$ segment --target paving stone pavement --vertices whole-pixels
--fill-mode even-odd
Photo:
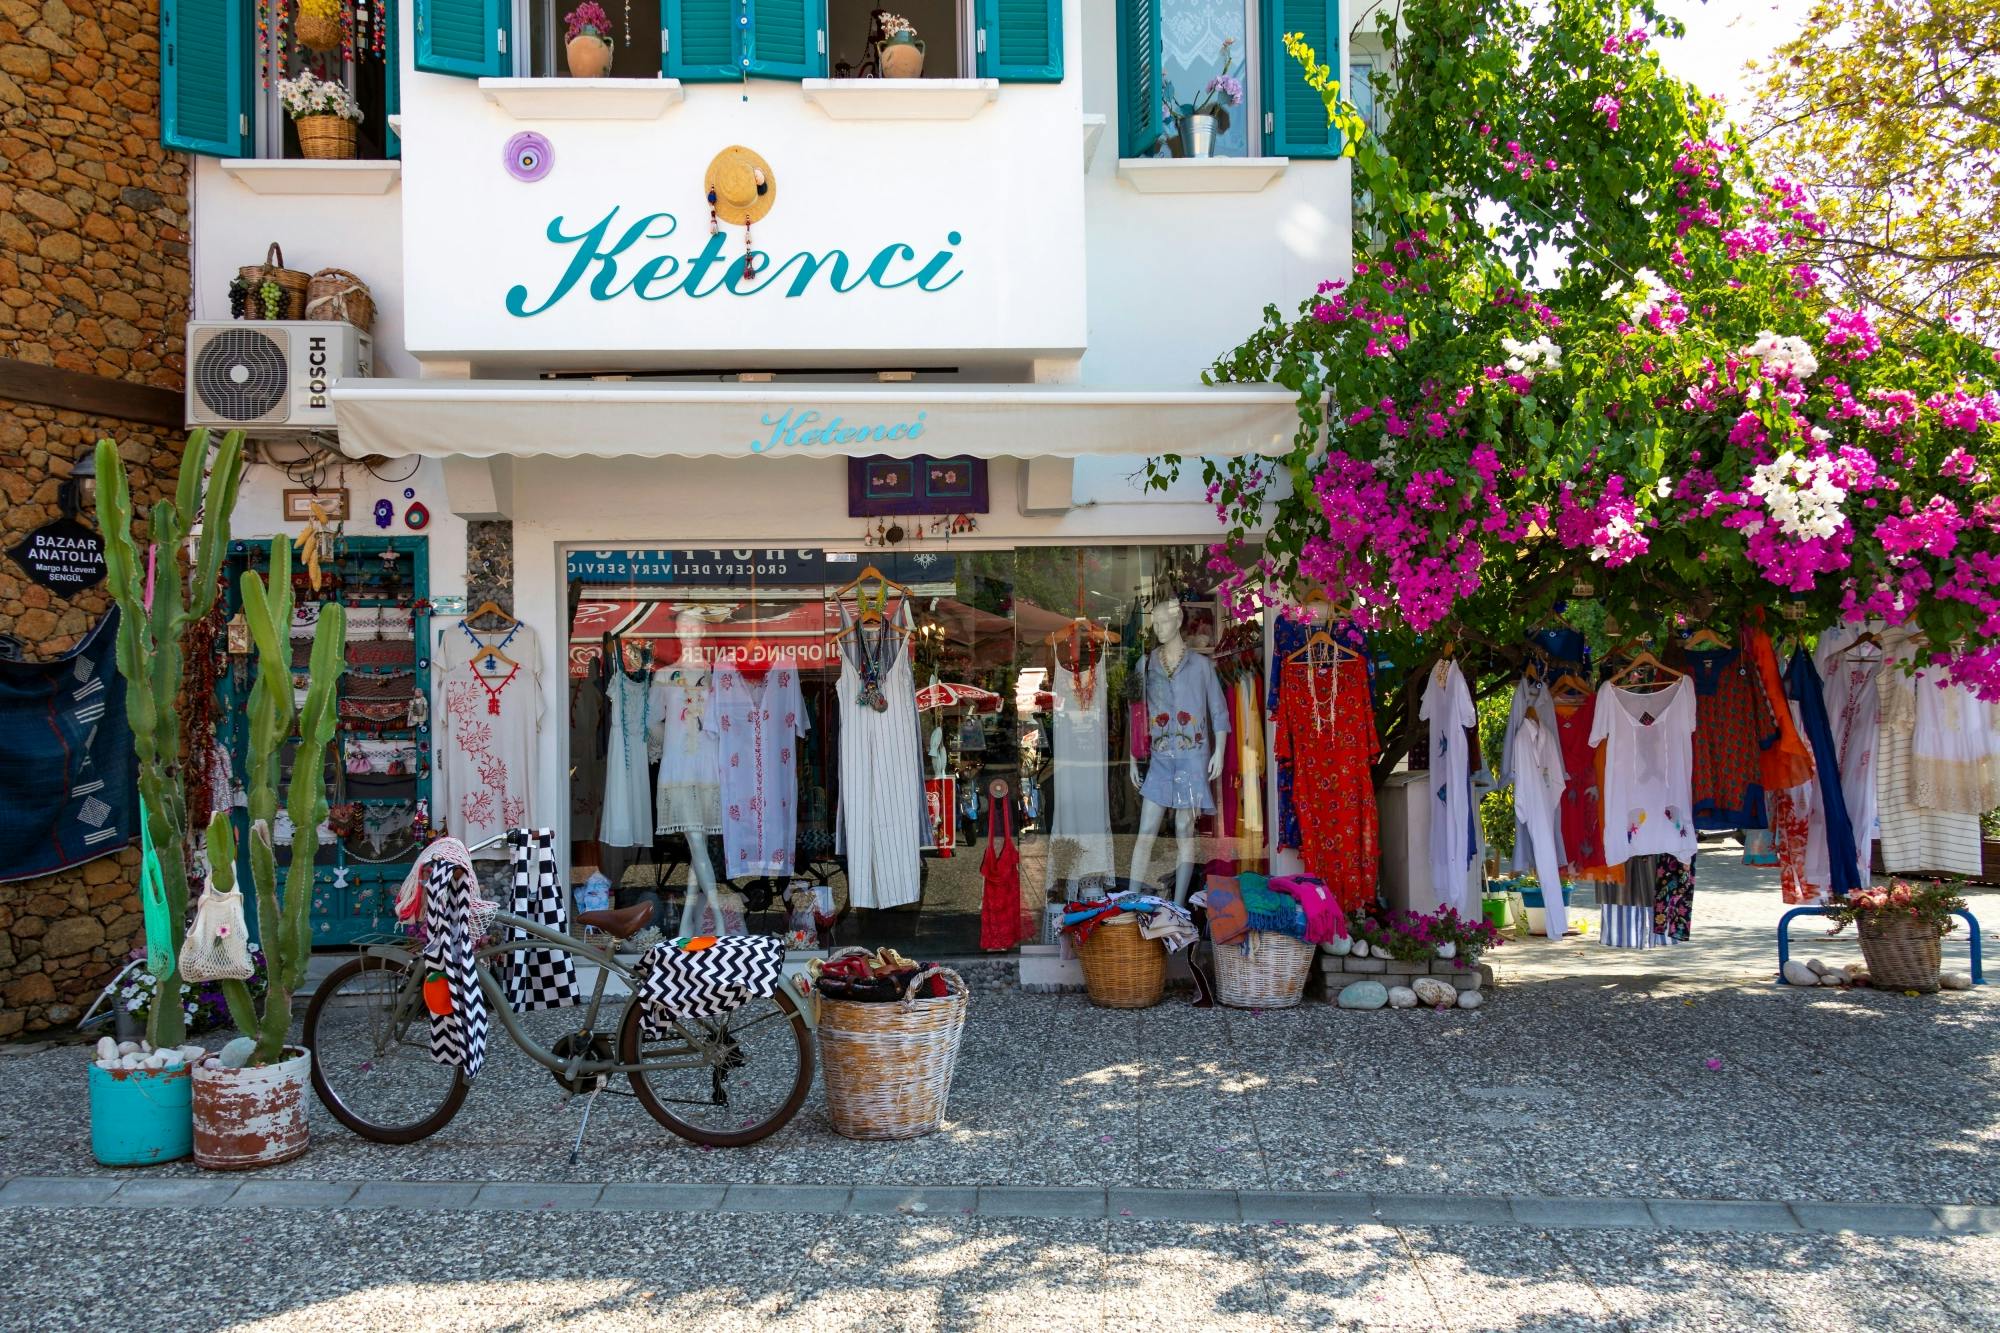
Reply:
[[[2000,987],[1926,998],[1772,987],[1775,888],[1729,849],[1701,857],[1693,946],[1635,954],[1603,950],[1591,938],[1511,944],[1496,955],[1502,985],[1482,1011],[1345,1013],[1319,1002],[1292,1011],[1094,1010],[1081,996],[978,992],[944,1129],[914,1142],[857,1143],[833,1135],[817,1089],[790,1127],[748,1150],[701,1150],[672,1137],[626,1098],[596,1108],[580,1167],[567,1164],[577,1113],[540,1069],[501,1044],[456,1120],[427,1142],[395,1149],[358,1140],[312,1105],[313,1150],[298,1161],[243,1177],[205,1175],[186,1162],[134,1173],[90,1162],[81,1050],[60,1046],[0,1057],[0,1253],[38,1327],[315,1328],[383,1320],[401,1327],[1125,1327],[1174,1321],[1199,1327],[2000,1329]],[[113,1280],[144,1262],[165,1294],[139,1311],[118,1305]],[[1796,956],[1853,961],[1859,948],[1803,924]],[[2000,945],[2000,894],[1978,894],[1989,945]],[[547,1040],[566,1018],[533,1016]]]

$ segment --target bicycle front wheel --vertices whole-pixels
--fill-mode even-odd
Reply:
[[[791,1119],[805,1099],[811,1085],[814,1067],[811,1034],[797,1004],[782,986],[771,996],[752,1000],[737,1010],[717,1018],[688,1020],[651,1038],[644,1033],[642,1006],[636,1000],[627,1006],[620,1032],[620,1063],[644,1066],[628,1074],[635,1094],[651,1115],[676,1134],[696,1144],[719,1147],[745,1146],[770,1136]]]
[[[305,1016],[303,1041],[312,1053],[312,1083],[321,1102],[336,1119],[362,1137],[381,1143],[408,1144],[430,1136],[452,1119],[465,1099],[468,1085],[458,1067],[436,1064],[430,1056],[428,1013],[421,995],[422,964],[413,959],[365,955],[336,967],[317,988]]]

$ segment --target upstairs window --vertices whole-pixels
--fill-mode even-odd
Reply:
[[[1342,69],[1339,0],[1111,0],[1117,7],[1120,155],[1124,157],[1243,156],[1338,157],[1341,140],[1328,124],[1321,97],[1305,83],[1303,69],[1284,52],[1284,34],[1299,32],[1324,62]],[[1214,112],[1213,137],[1194,117]]]
[[[345,0],[339,5],[340,45],[326,51],[307,47],[298,37],[300,13],[297,0],[161,0],[161,141],[170,148],[228,158],[301,158],[296,128],[282,109],[278,83],[305,72],[346,86],[364,115],[356,130],[355,158],[376,159],[398,156],[399,145],[387,122],[398,108],[396,9],[382,0]]]
[[[1062,74],[1062,0],[896,0],[892,11],[866,0],[629,0],[606,0],[605,8],[615,31],[610,77],[671,77],[692,83],[761,78],[781,79],[873,77],[880,73],[881,16],[891,11],[909,21],[922,48],[922,78],[986,77],[1012,81],[1060,81]],[[566,14],[575,8],[575,0],[530,0],[527,68],[537,77],[558,77],[568,73]],[[493,73],[506,41],[501,31],[477,60],[462,51],[428,64],[420,47],[418,68],[474,76]],[[494,0],[412,0],[431,15],[463,10],[453,29],[469,33],[480,30],[471,11],[484,11]]]

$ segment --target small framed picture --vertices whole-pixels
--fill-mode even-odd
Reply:
[[[317,503],[327,521],[346,521],[349,517],[349,492],[344,488],[320,490],[316,491],[303,488],[286,488],[283,492],[284,515],[287,521],[304,522],[312,518],[312,506]]]

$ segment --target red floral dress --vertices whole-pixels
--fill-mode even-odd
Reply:
[[[1366,668],[1359,658],[1333,664],[1285,661],[1274,755],[1290,762],[1293,773],[1293,802],[1301,829],[1301,856],[1307,871],[1328,885],[1345,911],[1374,903],[1377,894],[1380,848],[1372,765],[1380,753]]]

